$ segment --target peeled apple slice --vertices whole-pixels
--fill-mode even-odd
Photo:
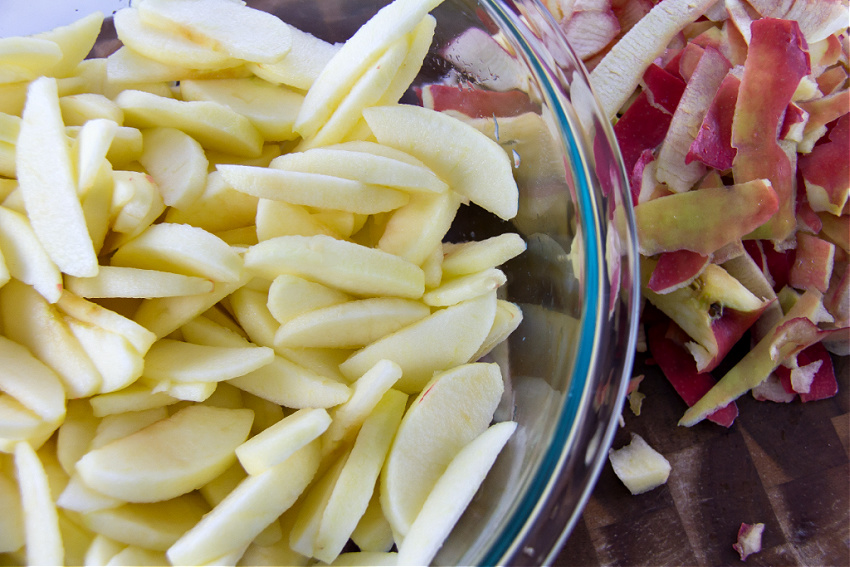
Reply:
[[[152,502],[169,499],[199,488],[223,472],[235,460],[234,449],[248,437],[254,413],[245,409],[227,409],[196,405],[184,408],[171,416],[137,432],[84,455],[77,464],[76,468],[84,482],[107,495],[130,502]]]
[[[369,108],[363,111],[363,116],[379,142],[411,154],[422,161],[447,183],[452,190],[466,197],[483,208],[506,220],[516,217],[518,206],[518,191],[509,157],[500,145],[470,125],[437,111],[410,105],[392,105]]]
[[[52,498],[45,469],[37,454],[27,442],[18,442],[14,450],[14,462],[19,484],[23,514],[26,554],[28,565],[61,565],[64,561],[64,549],[58,521],[57,509]]]
[[[490,427],[462,449],[451,462],[433,488],[403,541],[399,546],[398,565],[429,565],[431,561],[474,496],[501,451],[516,429],[517,423],[509,421],[498,423]]]
[[[474,363],[460,366],[436,375],[411,404],[400,425],[380,477],[381,505],[385,515],[395,533],[406,536],[431,491],[452,460],[464,446],[481,434],[489,426],[504,389],[501,373],[497,364]]]

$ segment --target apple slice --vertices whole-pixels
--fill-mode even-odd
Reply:
[[[367,507],[386,456],[405,411],[407,396],[395,390],[388,390],[363,423],[343,468],[323,509],[313,545],[314,556],[327,563],[334,560],[341,552]]]
[[[70,292],[81,297],[90,298],[120,297],[137,298],[168,297],[208,293],[213,290],[213,282],[208,279],[181,275],[163,271],[111,266],[101,266],[98,275],[92,278],[77,278],[69,276],[65,279],[66,287]]]
[[[424,108],[407,105],[397,105],[368,108],[362,114],[379,142],[406,152],[421,160],[428,166],[455,191],[503,219],[507,220],[516,216],[518,205],[518,191],[509,158],[499,144],[469,125],[445,114]],[[442,140],[437,145],[433,140]]]
[[[439,286],[425,293],[422,299],[424,304],[434,307],[441,307],[453,305],[494,291],[506,283],[507,279],[504,273],[497,268],[490,268],[480,272],[459,277],[445,281]]]
[[[274,63],[248,63],[247,67],[257,76],[272,84],[283,84],[306,92],[316,79],[330,59],[338,52],[341,44],[331,44],[297,28],[291,27],[291,48],[285,57]]]
[[[157,127],[171,127],[184,131],[206,148],[244,157],[258,157],[262,154],[263,138],[249,120],[224,105],[209,101],[181,101],[137,90],[124,90],[114,100],[124,112],[126,125],[140,128]]]
[[[60,565],[64,563],[65,553],[59,526],[57,510],[51,494],[48,478],[42,462],[28,442],[18,442],[14,449],[14,465],[17,476],[23,513],[23,523],[27,563],[33,565]]]
[[[395,552],[376,552],[359,551],[355,552],[348,552],[340,554],[329,566],[349,567],[366,566],[371,567],[392,566],[401,565],[398,562],[398,554]]]
[[[29,349],[35,356],[54,371],[62,381],[68,396],[74,398],[92,395],[97,392],[101,384],[102,378],[91,360],[73,334],[59,312],[31,287],[14,279],[4,286],[0,292],[0,318],[7,337]]]
[[[384,337],[356,352],[340,365],[340,370],[351,381],[362,375],[382,359],[392,360],[402,368],[403,374],[396,387],[407,393],[418,393],[435,373],[468,362],[473,354],[477,352],[492,327],[496,310],[496,296],[495,291],[435,312],[427,317]],[[430,345],[428,349],[419,348],[423,344]]]
[[[313,310],[289,319],[281,325],[275,336],[274,342],[276,346],[291,347],[309,347],[354,348],[365,346],[387,335],[411,324],[431,314],[429,307],[413,299],[389,298],[371,298],[343,303]]]
[[[135,5],[142,20],[158,27],[170,28],[200,44],[209,46],[231,57],[259,63],[273,63],[283,58],[291,47],[290,26],[272,14],[246,6],[240,2],[225,0],[190,0],[179,2],[170,2],[166,0],[145,0]]]
[[[247,166],[222,164],[216,167],[227,183],[235,189],[260,198],[285,201],[292,204],[333,209],[365,214],[372,214],[394,210],[407,203],[410,198],[406,193],[390,188],[320,173],[311,173]]]
[[[386,553],[395,545],[391,527],[385,518],[380,506],[380,496],[378,491],[374,491],[366,510],[351,535],[351,539],[362,552],[371,552]]]
[[[242,258],[220,238],[200,228],[185,224],[159,223],[149,227],[141,234],[118,249],[112,257],[111,262],[113,266],[169,271],[189,276],[202,277],[218,282],[230,283],[240,281],[242,266]]]
[[[0,83],[10,83],[30,81],[40,76],[48,74],[53,67],[62,60],[62,52],[58,45],[50,40],[33,37],[8,37],[0,39]]]
[[[649,491],[667,482],[671,468],[669,461],[647,443],[640,435],[633,433],[630,444],[616,450],[609,448],[609,459],[616,475],[626,486],[632,494],[641,494]]]
[[[412,193],[409,202],[395,211],[387,221],[383,233],[378,241],[377,248],[396,255],[418,265],[422,264],[428,256],[440,243],[450,228],[462,201],[461,196],[453,191],[437,194]]]
[[[82,126],[75,139],[74,143],[76,147],[76,166],[78,178],[78,192],[84,196],[93,186],[119,126],[116,121],[104,118],[94,118],[89,120]]]
[[[114,232],[121,233],[125,241],[140,234],[158,218],[165,209],[165,205],[159,190],[151,176],[137,172],[123,171],[113,171],[113,206],[112,215],[114,219],[111,227]],[[116,246],[121,244],[120,239]]]
[[[255,225],[259,199],[236,190],[226,183],[220,173],[214,171],[207,174],[203,191],[192,204],[179,210],[173,208],[169,209],[165,217],[165,222],[181,224],[190,224],[204,229],[213,233]]]
[[[173,498],[198,488],[225,470],[233,461],[235,448],[247,438],[253,417],[251,410],[216,408],[196,405],[184,408],[173,415],[131,435],[115,441],[99,449],[91,451],[81,458],[76,467],[83,481],[107,495],[131,502],[153,502]]]
[[[3,362],[4,370],[0,375],[0,389],[11,396],[46,422],[58,426],[66,414],[65,393],[58,376],[47,366],[36,358],[24,347],[6,337],[0,336],[0,358]]]
[[[414,28],[426,14],[439,4],[441,0],[396,0],[383,8],[358,29],[353,36],[346,41],[340,49],[327,63],[310,88],[298,116],[295,128],[305,139],[313,136],[326,121],[366,69],[385,53],[390,46]]]
[[[334,230],[324,224],[305,207],[281,201],[266,199],[259,199],[257,206],[256,219],[256,227],[258,243],[267,240],[280,236],[309,236],[322,235],[334,237],[338,236]]]
[[[78,69],[78,65],[85,60],[91,51],[100,33],[104,18],[104,13],[96,11],[88,15],[84,16],[65,26],[60,26],[33,36],[38,39],[45,39],[57,43],[62,53],[62,59],[50,69],[50,75],[58,78],[73,76]]]
[[[89,277],[97,274],[98,262],[77,193],[77,186],[60,112],[56,80],[42,77],[30,83],[17,143],[16,164],[18,180],[30,223],[48,255],[62,272],[79,277]]]
[[[77,474],[73,474],[62,492],[57,498],[56,501],[57,506],[64,510],[68,510],[82,514],[117,507],[126,503],[122,500],[101,494],[84,483]]]
[[[523,319],[523,313],[521,309],[517,304],[503,300],[497,300],[497,306],[496,313],[493,324],[490,331],[478,351],[470,357],[470,361],[477,361],[489,353],[500,344],[519,326]]]
[[[296,276],[282,275],[274,279],[269,289],[267,305],[272,315],[281,325],[291,319],[314,310],[340,304],[352,300],[351,296],[329,287]]]
[[[279,275],[288,274],[303,277],[355,295],[390,296],[417,298],[424,292],[424,274],[419,267],[391,254],[356,244],[321,235],[311,237],[293,236],[283,236],[264,241],[248,249],[244,256],[246,269],[259,276],[272,280]]]
[[[318,443],[314,442],[305,446],[281,463],[257,476],[249,476],[196,525],[182,535],[167,551],[168,558],[174,565],[199,565],[247,545],[272,522],[293,505],[299,496],[313,479],[320,462]]]
[[[139,354],[144,355],[156,339],[152,333],[140,325],[116,312],[65,291],[57,304],[62,312],[76,320],[96,326],[123,336]]]
[[[160,190],[165,205],[179,209],[188,207],[196,201],[204,190],[207,178],[208,161],[200,144],[190,136],[175,128],[160,127],[142,130],[144,151],[138,159]]]
[[[159,381],[186,382],[215,382],[227,380],[250,373],[271,363],[274,358],[274,352],[270,348],[253,345],[242,347],[228,347],[199,345],[171,339],[161,339],[152,345],[145,358],[143,375],[147,378]]]
[[[496,267],[521,254],[526,248],[526,244],[522,237],[515,233],[507,233],[478,241],[472,241],[455,244],[446,242],[443,246],[444,256],[442,264],[443,276],[447,278],[475,273],[489,268]]]
[[[449,464],[462,448],[479,435],[489,426],[504,389],[501,373],[497,364],[474,363],[459,366],[435,375],[409,407],[400,425],[381,475],[381,503],[384,514],[396,533],[403,537],[407,535],[429,494]]]
[[[762,548],[762,536],[765,526],[763,523],[750,524],[742,523],[739,529],[736,543],[731,547],[739,553],[741,561],[745,561],[749,555],[760,552]]]
[[[284,461],[297,451],[320,436],[330,425],[331,419],[327,411],[321,408],[305,408],[289,415],[237,447],[235,451],[238,460],[248,474],[257,475]]]
[[[476,493],[503,448],[517,428],[517,422],[507,421],[492,425],[461,449],[451,461],[429,494],[399,547],[398,558],[398,565],[429,565],[434,557]]]
[[[123,438],[169,416],[166,407],[158,407],[149,409],[104,416],[97,425],[94,437],[90,441],[87,449],[91,450],[100,448],[115,440]]]
[[[5,475],[0,475],[0,505],[6,513],[0,518],[0,553],[10,553],[22,549],[25,543],[23,510],[18,485]]]

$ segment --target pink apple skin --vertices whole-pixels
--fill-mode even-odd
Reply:
[[[841,214],[850,196],[850,139],[850,114],[843,114],[830,131],[825,140],[815,145],[811,153],[800,157],[798,165],[805,183],[807,197],[812,209],[817,212],[828,212],[837,216]]]
[[[792,234],[796,226],[794,184],[794,171],[788,157],[778,143],[777,136],[783,115],[800,80],[810,72],[809,58],[806,49],[806,42],[796,22],[769,18],[754,21],[751,27],[752,37],[742,77],[732,130],[732,145],[737,151],[732,170],[736,183],[757,179],[769,179],[780,200],[777,215],[753,232],[752,237],[781,240]]]
[[[685,159],[686,164],[692,161],[697,160],[712,168],[723,171],[731,168],[737,151],[732,145],[731,141],[732,133],[732,122],[738,97],[740,80],[730,73],[723,80],[708,110],[698,133]]]
[[[835,251],[835,245],[819,238],[803,232],[797,232],[797,247],[794,261],[789,274],[789,284],[798,289],[814,288],[823,293],[827,291],[832,273]]]
[[[804,402],[815,401],[829,398],[835,396],[838,390],[838,385],[831,356],[822,343],[816,343],[801,351],[797,356],[797,362],[798,366],[804,366],[816,361],[822,361],[821,365],[815,374],[809,392],[799,394],[800,400]],[[779,365],[775,371],[787,392],[794,392],[791,383],[791,369]]]
[[[761,309],[751,312],[744,312],[731,309],[724,309],[722,316],[713,321],[711,326],[717,345],[717,354],[698,370],[702,372],[710,372],[716,368],[732,348],[744,335],[758,319],[770,303],[766,303]]]
[[[710,260],[709,256],[686,250],[661,253],[648,283],[648,288],[657,293],[664,293],[684,286],[690,283],[703,271]]]
[[[824,237],[834,243],[842,250],[846,253],[850,253],[850,215],[835,216],[829,213],[818,213],[821,223],[820,237]]]
[[[423,106],[439,111],[450,110],[458,111],[472,118],[485,118],[515,116],[528,112],[539,112],[539,107],[531,101],[526,93],[519,91],[492,91],[471,87],[462,88],[454,85],[438,84],[432,84],[421,88],[416,88],[415,91]]]
[[[828,95],[816,98],[806,101],[802,101],[798,103],[801,109],[808,113],[809,117],[803,133],[808,134],[834,121],[847,114],[850,107],[850,91],[846,88]]]
[[[691,406],[713,387],[716,381],[710,373],[697,371],[694,360],[684,347],[667,337],[668,326],[674,326],[673,323],[657,323],[647,328],[647,338],[649,351],[667,379],[687,405]],[[734,401],[726,406],[717,410],[706,418],[727,428],[731,426],[738,414],[738,408]]]

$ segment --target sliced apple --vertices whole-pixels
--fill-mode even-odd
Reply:
[[[57,509],[51,494],[48,478],[43,465],[37,454],[27,442],[18,442],[14,449],[14,463],[20,492],[27,563],[34,565],[59,565],[64,563],[64,548],[59,527]]]
[[[210,46],[232,57],[259,63],[274,63],[286,55],[291,47],[290,26],[272,14],[249,7],[241,3],[227,0],[191,0],[184,2],[170,2],[166,0],[145,0],[136,5],[143,21],[161,27],[169,27],[201,44]]]
[[[462,200],[461,196],[453,191],[438,194],[411,194],[409,202],[395,211],[389,218],[376,248],[396,255],[418,265],[422,264],[433,250],[439,245],[451,226]]]
[[[303,206],[270,199],[259,199],[256,216],[257,237],[260,242],[280,236],[288,236],[292,235],[305,236],[326,235],[324,236],[338,237],[335,231],[321,222],[318,218],[313,215]]]
[[[257,476],[250,476],[240,483],[226,498],[168,549],[167,554],[173,565],[199,565],[232,551],[248,545],[257,535],[291,506],[312,480],[320,461],[318,443],[314,442],[305,446],[281,463]]]
[[[385,252],[320,235],[310,237],[294,236],[283,236],[264,241],[250,248],[244,255],[246,269],[260,276],[272,279],[283,274],[296,275],[357,295],[381,296],[385,295],[412,298],[419,298],[424,290],[424,275],[418,266]]]
[[[428,166],[455,191],[503,219],[507,220],[516,216],[518,205],[518,191],[509,158],[499,144],[469,125],[437,111],[406,105],[372,107],[363,111],[363,115],[379,142],[406,152],[421,160]],[[432,140],[442,140],[438,145]]]
[[[297,451],[320,436],[331,423],[331,419],[326,410],[319,408],[304,408],[282,419],[236,448],[236,456],[248,474],[257,475],[284,461]]]
[[[399,547],[398,558],[398,565],[429,565],[472,499],[503,448],[517,428],[516,422],[507,421],[494,424],[461,449],[451,461],[432,489]]]
[[[60,113],[56,80],[42,77],[30,83],[17,145],[16,162],[18,180],[30,222],[46,252],[62,272],[81,277],[90,277],[97,273],[98,263],[77,192],[69,148]]]
[[[197,405],[184,408],[173,415],[129,436],[115,441],[99,449],[91,451],[81,458],[76,467],[83,480],[105,494],[131,502],[151,502],[170,499],[198,488],[225,470],[235,459],[233,450],[247,438],[253,417],[251,410],[214,408]]]
[[[492,327],[496,310],[496,300],[495,291],[435,312],[430,316],[388,335],[356,352],[339,366],[345,376],[352,380],[362,375],[382,359],[392,360],[402,368],[403,374],[396,387],[407,393],[418,393],[435,373],[469,361],[471,356],[478,350]],[[422,344],[431,345],[428,349],[421,349]]]
[[[57,428],[66,413],[65,393],[58,375],[31,354],[26,348],[7,338],[0,336],[0,356],[5,370],[0,375],[0,390],[7,393],[46,422],[54,424]]]
[[[72,76],[80,64],[91,51],[100,33],[104,17],[103,12],[95,11],[74,21],[67,25],[58,27],[35,35],[36,39],[44,39],[54,42],[60,47],[62,58],[50,71],[51,76],[64,77]]]
[[[487,428],[491,421],[504,389],[501,373],[496,364],[473,363],[456,367],[436,375],[411,404],[401,423],[381,474],[381,503],[385,516],[397,534],[406,536],[434,486],[458,452]]]
[[[62,60],[62,51],[56,43],[46,39],[31,37],[6,37],[0,41],[0,83],[10,83],[30,81],[42,75],[49,74],[50,70]]]
[[[364,346],[430,315],[430,309],[425,305],[417,301],[398,298],[369,298],[364,300],[351,301],[313,310],[287,320],[275,334],[275,345],[287,347],[311,347],[354,348]]]
[[[179,209],[191,206],[199,197],[204,189],[207,178],[208,161],[200,144],[190,136],[175,128],[160,127],[142,130],[144,151],[138,159],[159,188],[165,205]]]
[[[475,273],[490,268],[498,266],[520,254],[526,249],[526,244],[522,237],[515,233],[507,233],[479,241],[473,241],[456,244],[445,244],[442,266],[443,275],[448,278]]]
[[[215,382],[227,380],[250,373],[271,363],[274,357],[273,349],[253,345],[242,347],[215,347],[195,344],[169,339],[159,339],[150,349],[145,357],[144,376],[154,380],[180,382]]]
[[[671,469],[669,461],[647,443],[640,435],[633,433],[630,444],[617,450],[609,449],[609,459],[616,475],[626,486],[632,494],[642,494],[667,482]]]
[[[307,91],[321,72],[324,67],[340,48],[340,44],[332,44],[294,27],[291,30],[291,48],[285,57],[274,63],[248,63],[248,68],[257,76],[273,84],[283,84],[300,90]]]
[[[168,297],[208,293],[213,290],[213,282],[205,278],[194,277],[156,270],[110,266],[101,266],[98,275],[92,278],[75,278],[70,276],[65,279],[66,288],[72,293],[81,297],[90,298],[120,297],[139,298]]]
[[[291,319],[314,310],[340,304],[352,300],[351,296],[329,287],[293,275],[281,275],[274,279],[269,289],[267,303],[269,310],[276,320],[282,324]]]
[[[254,225],[257,217],[258,199],[232,188],[217,171],[213,171],[207,175],[203,191],[191,205],[178,210],[173,208],[169,209],[165,218],[166,222],[182,224],[188,224],[199,227],[214,233]]]
[[[25,541],[23,511],[18,485],[4,475],[0,475],[0,505],[6,512],[0,519],[0,553],[11,553],[23,548]]]
[[[185,224],[161,223],[150,227],[137,237],[120,247],[112,257],[111,265],[144,269],[171,271],[189,276],[202,277],[218,282],[236,282],[241,278],[242,259],[232,248],[219,238],[200,228]]]
[[[491,268],[477,273],[459,277],[445,281],[439,286],[426,292],[421,300],[427,305],[434,307],[441,307],[453,305],[494,291],[506,283],[507,279],[504,273],[497,268]]]

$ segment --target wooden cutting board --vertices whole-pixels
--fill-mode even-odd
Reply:
[[[762,552],[747,557],[746,565],[850,566],[850,368],[847,357],[835,358],[839,389],[837,397],[817,402],[781,404],[757,401],[748,394],[738,400],[740,414],[730,430],[705,421],[690,429],[675,425],[686,407],[655,366],[646,366],[642,359],[637,362],[634,375],[645,374],[639,390],[646,394],[640,416],[635,416],[627,406],[624,411],[625,426],[615,436],[615,449],[629,443],[631,431],[639,434],[670,461],[672,468],[668,483],[638,497],[630,494],[607,464],[578,524],[554,565],[696,566],[744,565],[734,548],[740,523],[765,523]]]

